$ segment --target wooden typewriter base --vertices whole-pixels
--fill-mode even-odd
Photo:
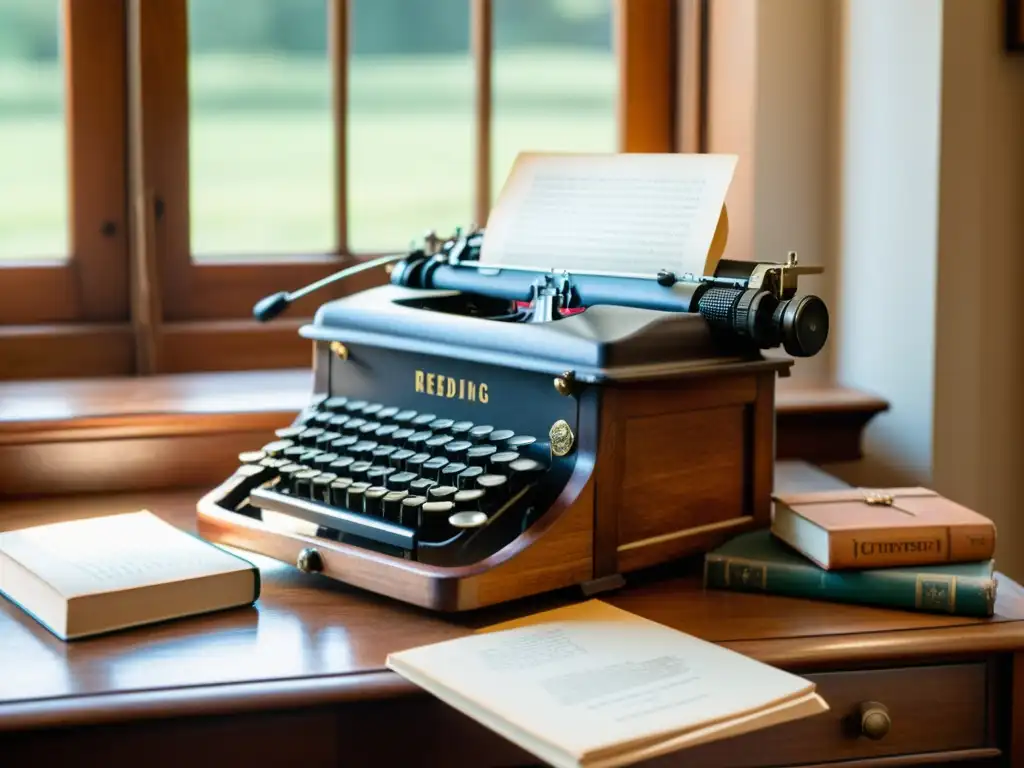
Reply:
[[[316,548],[325,576],[409,603],[440,611],[465,611],[571,586],[584,586],[589,591],[623,583],[617,576],[711,549],[740,531],[769,524],[774,458],[774,398],[776,373],[789,363],[760,361],[691,376],[585,387],[577,395],[579,410],[576,469],[553,506],[534,524],[497,554],[477,564],[455,568],[438,568],[323,539],[274,531],[260,522],[217,505],[223,489],[213,489],[198,503],[198,531],[208,540],[298,564],[303,549]]]

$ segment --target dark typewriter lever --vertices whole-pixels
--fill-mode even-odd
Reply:
[[[253,308],[253,314],[256,320],[263,322],[270,320],[277,316],[295,301],[322,288],[356,274],[402,260],[407,257],[406,253],[388,255],[369,260],[341,270],[295,291],[291,292],[282,291],[265,297],[257,302]]]

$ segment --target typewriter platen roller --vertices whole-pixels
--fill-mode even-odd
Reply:
[[[487,268],[476,262],[483,231],[439,241],[428,237],[423,248],[344,271],[309,290],[362,269],[389,265],[389,283],[324,304],[302,333],[314,346],[314,385],[307,408],[266,442],[239,456],[239,469],[198,503],[200,533],[207,539],[259,552],[396,599],[439,610],[464,610],[576,584],[594,590],[620,583],[623,574],[709,548],[742,530],[768,524],[774,456],[774,379],[794,362],[765,352],[778,347],[797,357],[816,354],[828,336],[828,313],[820,298],[795,294],[798,275],[810,272],[791,256],[779,263],[721,262],[711,278],[661,273],[648,279]],[[255,308],[257,318],[268,319],[305,291],[268,297]]]

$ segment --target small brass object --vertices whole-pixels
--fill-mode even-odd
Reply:
[[[888,734],[891,728],[891,719],[887,707],[879,702],[871,701],[860,704],[860,726],[861,734],[868,738],[875,740],[880,740]]]
[[[572,450],[574,443],[574,435],[568,423],[564,420],[558,420],[552,426],[549,431],[550,444],[552,453],[557,456],[565,456]]]
[[[877,506],[893,506],[894,502],[894,498],[892,495],[873,492],[870,492],[865,495],[865,501],[868,505]]]
[[[347,347],[342,343],[338,341],[333,341],[330,345],[331,350],[340,360],[347,360],[349,355]]]
[[[554,386],[557,392],[563,396],[569,396],[573,394],[575,390],[575,375],[572,371],[568,371],[554,379]]]
[[[310,573],[321,572],[323,568],[323,562],[320,553],[314,548],[305,548],[299,552],[296,565],[299,570],[306,573]]]

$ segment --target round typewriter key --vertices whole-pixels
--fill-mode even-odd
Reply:
[[[368,457],[377,446],[376,441],[360,440],[348,449],[348,454],[355,456]]]
[[[389,491],[383,498],[383,515],[385,519],[394,522],[400,522],[401,518],[401,503],[408,495],[408,491]]]
[[[325,431],[322,427],[312,427],[303,431],[298,437],[298,443],[311,447],[316,444],[315,443],[316,438]]]
[[[417,426],[424,426],[435,420],[438,417],[434,414],[428,414],[422,414],[418,415],[411,420],[412,425]]]
[[[432,501],[439,501],[450,500],[458,491],[457,487],[441,485],[436,485],[427,490],[427,498]]]
[[[400,491],[408,490],[411,484],[417,477],[414,473],[404,471],[392,473],[387,477],[386,484],[391,490]]]
[[[494,445],[475,445],[466,450],[466,463],[470,465],[485,467],[487,466],[489,457],[498,452]]]
[[[374,438],[380,442],[385,442],[390,443],[395,432],[399,430],[398,425],[392,424],[385,424],[379,427],[374,433]]]
[[[317,470],[304,468],[303,470],[296,472],[292,475],[292,482],[294,495],[304,498],[311,498],[312,494],[312,480],[321,473]]]
[[[361,411],[369,403],[364,400],[349,400],[344,406],[347,411],[352,412]]]
[[[376,413],[376,418],[382,422],[390,419],[397,414],[399,409],[393,406],[383,408]]]
[[[510,430],[495,430],[490,434],[488,439],[490,443],[500,448],[504,448],[509,440],[515,436],[514,432]]]
[[[439,477],[439,482],[449,485],[457,485],[457,478],[468,466],[458,462],[451,462],[441,469]]]
[[[410,422],[417,416],[417,412],[413,410],[403,410],[394,415],[393,420],[397,423],[402,424]]]
[[[393,467],[374,465],[367,470],[366,477],[366,481],[376,485],[384,485],[387,477],[396,471]]]
[[[344,407],[348,401],[348,398],[343,396],[334,396],[329,398],[323,403],[323,407],[331,411],[337,411]]]
[[[332,413],[327,411],[316,413],[309,421],[314,424],[324,425],[328,424],[332,416]]]
[[[442,432],[451,428],[455,423],[453,419],[440,418],[433,421],[428,424],[428,429],[437,432]]]
[[[281,439],[293,439],[303,432],[307,428],[303,426],[290,426],[275,430],[275,435]]]
[[[477,487],[487,492],[489,496],[493,492],[502,496],[507,488],[507,477],[499,474],[486,474],[481,476],[476,479]]]
[[[519,459],[519,454],[513,451],[503,451],[492,455],[489,459],[489,464],[492,469],[498,472],[504,472],[511,463]]]
[[[341,452],[346,450],[353,445],[360,441],[353,435],[346,435],[331,442],[330,447],[333,450],[337,452]]]
[[[329,426],[334,429],[339,429],[349,421],[352,417],[345,414],[338,414],[332,416],[328,421]]]
[[[517,490],[523,486],[535,482],[543,470],[543,466],[538,462],[534,460],[526,458],[522,458],[510,463],[508,467],[512,484]]]
[[[245,477],[253,477],[265,472],[265,467],[259,464],[243,464],[236,469],[235,474],[236,476]]]
[[[430,488],[438,485],[437,481],[432,480],[428,478],[418,478],[410,483],[410,492],[418,494],[426,494]]]
[[[245,464],[256,464],[268,457],[264,451],[247,451],[239,454],[238,458],[240,463]]]
[[[341,433],[328,430],[326,430],[316,437],[314,442],[314,446],[321,449],[326,448],[336,439],[342,437]]]
[[[357,434],[360,427],[367,421],[361,417],[351,417],[342,427],[343,431],[348,434]]]
[[[488,519],[485,513],[478,511],[459,511],[449,517],[449,524],[456,528],[467,529],[480,527],[486,523]]]
[[[293,441],[291,440],[282,439],[271,442],[263,446],[261,450],[267,455],[273,457],[283,454],[284,451],[294,445]]]
[[[282,458],[266,458],[260,461],[260,465],[274,469],[279,469],[289,464],[289,460]]]
[[[409,436],[405,442],[406,447],[413,450],[418,450],[423,447],[427,440],[428,440],[432,437],[432,433],[428,431],[419,431]]]
[[[293,445],[284,450],[282,457],[289,458],[293,461],[296,461],[298,457],[306,453],[309,449],[308,447],[301,445]]]
[[[375,516],[383,516],[383,499],[388,493],[387,489],[382,486],[375,485],[370,487],[365,491],[364,498],[364,505],[363,510],[365,514]]]
[[[349,456],[339,456],[336,460],[330,463],[329,468],[330,471],[336,472],[343,477],[355,460]]]
[[[451,461],[462,461],[466,459],[470,448],[474,447],[472,443],[464,440],[453,440],[444,446],[445,453]]]
[[[414,455],[414,452],[408,449],[399,449],[388,456],[388,464],[398,469],[403,470],[405,469],[405,463],[407,459]]]
[[[391,434],[391,442],[396,445],[406,446],[407,444],[408,438],[417,433],[413,430],[408,428],[400,428]]]
[[[349,487],[353,482],[351,478],[346,477],[342,477],[333,481],[330,486],[330,502],[333,506],[344,507],[347,505],[347,491]]]
[[[340,458],[337,453],[323,452],[316,456],[313,460],[312,464],[315,469],[326,470],[328,466]]]
[[[398,450],[395,446],[385,445],[378,445],[372,452],[371,454],[375,463],[379,463]]]
[[[407,471],[422,475],[422,468],[425,463],[430,460],[431,457],[429,453],[419,452],[406,459],[405,468]]]
[[[449,430],[450,433],[460,439],[466,439],[469,435],[470,430],[474,427],[473,422],[467,421],[460,421],[453,424]]]
[[[312,479],[312,500],[330,503],[331,499],[330,490],[331,485],[337,478],[336,474],[328,472],[322,472]]]
[[[372,403],[367,405],[362,408],[361,413],[365,416],[375,416],[383,407],[383,405],[379,403]]]
[[[420,506],[420,514],[419,527],[422,538],[429,541],[434,540],[446,534],[447,523],[448,519],[454,512],[454,504],[449,501],[428,501]]]
[[[508,440],[506,443],[506,447],[510,450],[519,450],[535,443],[537,439],[531,436],[517,435]]]
[[[423,463],[421,473],[424,477],[429,477],[433,479],[439,479],[439,472],[449,463],[448,460],[442,457],[434,457]]]
[[[411,527],[415,527],[419,524],[420,510],[423,504],[427,502],[426,497],[419,495],[411,495],[405,497],[401,503],[401,516],[399,522],[403,525]]]
[[[309,448],[301,454],[301,456],[297,459],[297,463],[308,464],[312,462],[313,460],[324,452],[318,449],[313,448]]]
[[[484,473],[484,469],[479,466],[469,466],[460,473],[456,479],[457,485],[460,489],[472,489],[477,488],[476,479]]]
[[[356,461],[348,467],[349,476],[358,481],[363,481],[366,477],[367,472],[373,465],[368,461]]]
[[[469,511],[478,510],[482,499],[486,493],[480,489],[473,489],[471,490],[461,490],[456,493],[453,499],[456,509],[460,511]]]
[[[478,443],[486,441],[494,430],[493,426],[485,425],[477,425],[479,426],[472,427],[469,432],[469,439],[474,442]]]
[[[364,493],[371,487],[369,483],[365,482],[354,482],[347,488],[346,497],[345,508],[357,512],[362,512],[364,508]]]
[[[440,435],[435,435],[424,442],[424,450],[433,452],[455,439],[451,436],[442,434]]]
[[[382,426],[378,421],[367,421],[358,428],[359,433],[365,436],[370,435]]]

